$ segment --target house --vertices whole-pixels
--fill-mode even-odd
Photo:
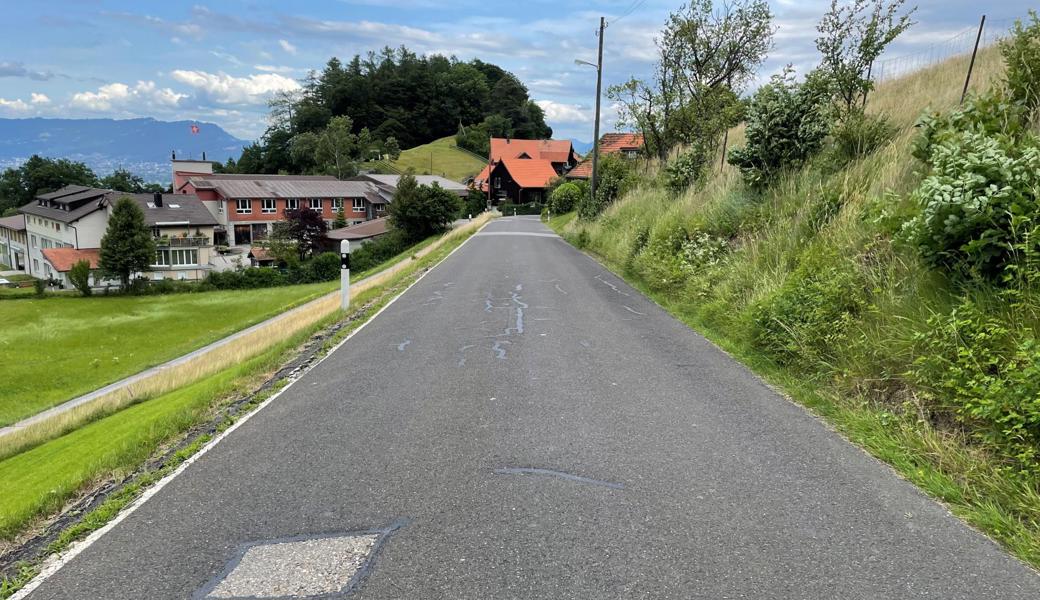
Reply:
[[[146,225],[151,231],[157,247],[155,259],[147,271],[140,274],[151,279],[171,278],[185,280],[199,280],[209,271],[217,220],[195,195],[179,194],[129,194],[112,190],[77,186],[67,186],[59,190],[38,196],[35,201],[18,209],[24,215],[28,248],[25,272],[63,287],[69,284],[67,272],[79,260],[88,260],[96,269],[101,243],[114,205],[121,197],[130,197],[141,207]]]
[[[487,193],[490,187],[490,195],[493,203],[509,202],[514,203],[543,202],[546,188],[554,178],[564,175],[578,164],[579,158],[570,140],[518,140],[507,138],[491,138],[489,164],[474,178],[473,185]]]
[[[217,220],[216,245],[252,245],[269,237],[273,224],[285,220],[285,211],[307,207],[318,212],[330,224],[342,208],[347,222],[356,223],[377,218],[385,214],[387,201],[376,184],[370,181],[343,181],[331,176],[317,176],[222,174],[213,173],[213,163],[205,161],[173,160],[174,191],[179,194],[196,194]]]
[[[27,238],[24,214],[19,214],[10,217],[0,218],[0,262],[18,271],[26,271]]]
[[[607,133],[600,138],[599,149],[600,155],[619,154],[631,159],[637,158],[643,149],[644,139],[642,133]],[[592,163],[590,156],[565,175],[569,179],[591,179]]]
[[[362,244],[373,240],[387,233],[389,229],[388,217],[380,218],[332,230],[326,233],[326,239],[328,243],[329,250],[338,252],[340,242],[344,240],[348,240],[352,243]]]

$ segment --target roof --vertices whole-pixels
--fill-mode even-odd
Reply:
[[[643,147],[644,143],[643,135],[640,133],[608,133],[601,136],[599,147],[601,154],[608,154],[629,149],[639,149]]]
[[[71,269],[73,265],[81,260],[88,260],[91,269],[97,269],[100,255],[100,250],[96,248],[79,249],[62,247],[64,248],[50,248],[42,249],[42,253],[45,259],[59,272],[67,272]]]
[[[574,153],[572,143],[568,140],[533,140],[502,138],[490,138],[490,159],[496,161],[506,158],[517,158],[526,153],[532,159],[548,160],[552,162],[567,162]]]
[[[436,182],[441,188],[452,191],[464,191],[468,188],[463,184],[446,178],[441,176],[431,175],[413,175],[419,185],[431,185]],[[367,174],[359,177],[365,177],[375,182],[395,188],[400,180],[401,175],[378,174]]]
[[[25,230],[25,217],[21,214],[0,218],[0,227],[18,231]]]
[[[108,189],[91,188],[75,185],[70,185],[53,192],[38,195],[36,199],[20,208],[19,212],[47,218],[65,223],[70,223],[78,220],[104,207],[107,203],[109,195],[118,193]]]
[[[326,237],[331,240],[361,240],[370,238],[387,233],[389,227],[388,218],[384,217],[333,230],[327,232]]]
[[[642,133],[606,133],[600,139],[599,149],[601,155],[616,153],[627,150],[642,149],[644,142]],[[591,158],[587,158],[566,174],[567,178],[578,179],[587,179],[591,178],[592,165]]]
[[[187,178],[190,183],[197,189],[212,189],[226,199],[247,198],[366,198],[377,195],[377,189],[373,183],[362,181],[342,181],[330,176],[289,176],[267,175],[207,175]]]
[[[252,246],[248,254],[248,257],[260,261],[271,261],[275,260],[267,248],[256,246]]]
[[[149,227],[167,225],[214,226],[219,223],[197,196],[193,194],[162,194],[162,206],[156,206],[154,200],[155,194],[135,194],[130,196],[138,203],[144,214],[146,223]]]
[[[545,188],[551,180],[558,176],[550,161],[546,160],[520,159],[504,159],[501,163],[507,170],[514,181],[522,188]]]

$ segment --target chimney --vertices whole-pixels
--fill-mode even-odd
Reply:
[[[176,154],[175,150],[173,151],[171,151],[171,160],[176,160]]]
[[[205,161],[206,161],[206,154],[204,150],[202,153],[202,160]]]
[[[155,207],[163,207],[163,194],[160,192],[154,192],[153,195],[153,203]]]

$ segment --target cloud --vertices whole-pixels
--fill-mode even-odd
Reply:
[[[279,46],[287,53],[292,55],[296,55],[298,50],[297,47],[292,44],[288,41],[284,39],[280,39],[278,42]]]
[[[12,112],[23,112],[29,110],[30,106],[24,101],[20,99],[7,100],[7,99],[0,97],[0,109]]]
[[[47,71],[40,71],[27,68],[20,62],[0,62],[0,77],[15,77],[26,78],[38,81],[46,81],[51,79],[56,75]]]
[[[87,91],[74,94],[70,104],[74,107],[97,112],[106,112],[114,109],[133,108],[173,108],[178,106],[187,95],[176,92],[169,88],[160,88],[152,81],[139,81],[132,87],[123,83],[114,83],[103,85],[93,92]]]
[[[31,92],[31,98],[30,103],[38,105],[45,104],[49,104],[51,101],[47,95],[41,93]]]
[[[293,67],[285,66],[268,65],[260,64],[254,66],[255,69],[262,72],[273,73],[290,73],[295,72],[299,69]]]
[[[247,77],[235,77],[222,72],[216,74],[197,70],[174,70],[170,75],[176,81],[188,85],[218,104],[242,104],[263,105],[272,94],[279,91],[300,89],[300,85],[296,80],[276,73],[266,73],[254,74]]]
[[[594,118],[593,114],[590,114],[589,110],[578,105],[562,103],[550,100],[537,100],[536,103],[544,112],[547,120],[554,123],[585,123],[592,122]]]

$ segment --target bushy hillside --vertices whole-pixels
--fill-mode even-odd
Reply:
[[[846,163],[825,148],[804,167],[784,174],[759,192],[748,187],[734,168],[728,166],[701,186],[677,196],[667,190],[659,173],[647,172],[638,186],[593,221],[570,220],[563,231],[573,244],[586,248],[670,310],[831,421],[841,431],[1034,565],[1040,565],[1040,464],[1036,437],[1040,430],[1040,298],[1033,279],[1005,270],[998,279],[964,277],[929,262],[901,231],[920,212],[911,195],[921,185],[927,166],[913,155],[919,132],[913,125],[926,110],[949,110],[957,107],[968,57],[960,58],[879,86],[868,98],[867,114],[885,115],[896,130],[888,143],[868,156]],[[972,91],[980,94],[1003,76],[1001,54],[994,48],[979,54]],[[742,128],[730,133],[730,148],[745,144]]]

